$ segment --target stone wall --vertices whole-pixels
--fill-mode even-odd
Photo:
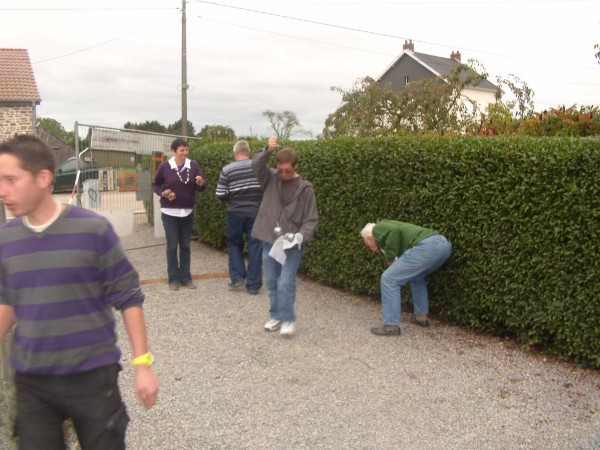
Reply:
[[[35,112],[31,105],[14,105],[10,106],[4,105],[0,105],[0,142],[3,142],[11,138],[16,134],[33,134],[33,115]]]

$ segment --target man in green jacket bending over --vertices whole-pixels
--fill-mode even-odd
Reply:
[[[369,223],[361,231],[361,235],[366,245],[374,252],[382,252],[387,263],[388,267],[383,273],[380,280],[382,310],[384,318],[383,327],[372,327],[371,332],[379,336],[400,335],[401,305],[401,286],[408,282],[411,288],[415,317],[411,322],[424,327],[430,326],[427,317],[429,310],[428,295],[425,277],[439,268],[450,256],[452,247],[449,241],[435,230],[393,220],[386,219],[375,223]]]

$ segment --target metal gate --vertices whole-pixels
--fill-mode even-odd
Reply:
[[[121,129],[75,123],[76,161],[78,179],[73,182],[73,191],[65,194],[62,200],[111,216],[113,223],[124,223],[125,229],[148,221],[154,223],[154,209],[158,208],[157,197],[151,190],[151,183],[157,168],[170,154],[170,146],[173,140],[179,136],[125,129]],[[64,175],[58,171],[56,177]]]

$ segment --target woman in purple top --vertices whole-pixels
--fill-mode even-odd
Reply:
[[[160,165],[155,175],[155,179],[152,185],[153,191],[160,196],[161,215],[167,242],[167,267],[169,288],[176,291],[181,286],[191,289],[197,288],[192,280],[190,268],[190,243],[193,225],[193,209],[195,205],[195,193],[204,191],[207,186],[204,176],[198,164],[188,158],[189,153],[188,142],[183,138],[177,138],[171,143],[172,157]]]

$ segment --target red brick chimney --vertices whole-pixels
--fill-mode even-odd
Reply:
[[[405,42],[403,46],[403,50],[409,50],[413,52],[414,52],[414,45],[412,41],[413,40],[405,40]]]
[[[459,62],[461,62],[461,56],[460,51],[454,51],[453,53],[452,51],[450,58],[455,60]]]

